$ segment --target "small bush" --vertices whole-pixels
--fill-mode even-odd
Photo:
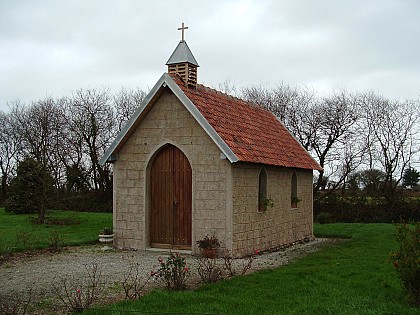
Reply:
[[[5,315],[23,315],[30,314],[33,307],[33,301],[35,293],[34,284],[28,286],[26,293],[22,293],[18,294],[17,292],[13,291],[6,295],[0,295],[0,314]]]
[[[253,255],[251,254],[247,255],[243,258],[246,259],[241,265],[234,264],[234,260],[232,256],[230,251],[226,250],[222,256],[222,258],[224,262],[224,268],[230,278],[231,277],[238,275],[244,275],[248,272],[247,271],[251,269],[254,258],[254,254],[256,255],[259,255],[260,253],[257,249]]]
[[[74,280],[76,279],[69,280],[67,277],[63,278],[53,285],[52,292],[62,303],[65,308],[70,311],[75,313],[79,313],[88,308],[97,300],[105,285],[101,282],[102,274],[101,264],[96,263],[92,263],[91,267],[85,266],[87,272],[87,276],[81,279]]]
[[[196,260],[198,265],[198,273],[202,281],[206,283],[212,283],[228,277],[233,277],[237,275],[245,275],[251,268],[254,257],[253,255],[248,255],[242,259],[234,259],[231,254],[229,250],[224,250],[222,254],[220,259],[216,258],[210,258],[203,255],[196,256]],[[242,260],[242,264],[240,263]]]
[[[22,248],[26,250],[30,250],[34,249],[34,245],[35,243],[33,234],[27,231],[20,231],[16,232],[16,246],[19,247],[19,246],[24,247]]]
[[[334,222],[331,214],[327,212],[321,212],[317,214],[315,218],[315,222],[322,224],[326,224]]]
[[[48,237],[48,247],[54,251],[59,251],[64,247],[64,243],[65,243],[61,235],[58,231],[52,231]]]
[[[136,261],[130,260],[128,269],[124,275],[124,279],[122,280],[121,285],[124,291],[126,300],[135,300],[139,298],[143,294],[146,287],[153,276],[153,273],[149,275],[146,279],[143,280],[139,273],[143,271],[141,264]]]
[[[197,256],[198,269],[198,273],[202,281],[206,283],[211,283],[219,281],[222,277],[222,270],[220,266],[218,266],[218,260],[215,258],[209,258],[205,256]]]
[[[164,282],[166,289],[171,290],[182,290],[186,288],[186,280],[189,274],[189,270],[186,263],[185,258],[181,256],[181,254],[177,252],[175,253],[171,252],[169,257],[164,262],[162,258],[159,258],[159,267],[157,271],[152,271],[152,274],[155,278]]]
[[[13,248],[7,245],[0,244],[0,265],[4,262],[8,261],[12,256],[13,250]]]
[[[399,249],[391,255],[395,269],[406,290],[409,299],[415,306],[420,306],[420,222],[417,222],[414,226],[407,224],[401,224],[397,225],[397,234],[396,238],[399,244]]]

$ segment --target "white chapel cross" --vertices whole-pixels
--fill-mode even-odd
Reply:
[[[179,28],[177,29],[180,30],[181,30],[182,34],[182,41],[184,41],[184,30],[188,29],[188,27],[184,27],[184,22],[182,22],[182,26]]]

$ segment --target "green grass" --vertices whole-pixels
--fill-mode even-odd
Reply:
[[[24,214],[18,215],[7,213],[0,207],[0,254],[33,249],[39,249],[48,247],[51,234],[54,230],[64,242],[64,245],[82,245],[96,242],[98,238],[98,234],[101,229],[105,227],[112,227],[112,213],[106,213],[72,212],[70,211],[47,211],[47,217],[52,218],[77,220],[81,224],[64,226],[62,225],[52,225],[46,224],[42,225],[32,224],[30,219],[37,216]]]
[[[351,239],[338,245],[331,246],[275,270],[268,270],[201,287],[192,291],[178,292],[154,291],[134,302],[125,302],[105,307],[101,310],[88,310],[85,314],[142,314],[192,313],[197,314],[419,314],[420,310],[409,306],[404,297],[403,289],[389,260],[389,252],[398,246],[394,240],[394,226],[389,224],[330,224],[328,225],[315,225],[316,236],[342,237]]]

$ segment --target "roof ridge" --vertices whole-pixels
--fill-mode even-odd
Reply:
[[[263,110],[272,114],[275,116],[271,111],[262,105],[246,100],[243,99],[236,96],[231,95],[211,87],[205,85],[201,83],[197,83],[197,90],[198,92],[198,88],[202,88],[206,90],[210,90],[219,95],[225,96],[225,97],[230,99],[239,101],[254,108],[257,108]],[[169,74],[177,77],[182,80],[182,79],[177,73]]]
[[[271,111],[262,105],[256,103],[251,101],[245,100],[239,97],[229,94],[226,93],[211,87],[206,86],[202,84],[197,84],[197,87],[201,87],[208,90],[213,91],[217,94],[224,96],[227,98],[238,101],[254,108],[257,108],[270,113],[274,115],[275,116]]]
[[[323,169],[319,165],[309,154],[273,113],[263,107],[201,84],[195,89],[190,89],[186,87],[179,75],[164,73],[146,97],[125,126],[105,153],[101,160],[102,164],[108,161],[113,162],[118,159],[118,153],[135,129],[137,125],[147,114],[147,108],[154,105],[158,100],[164,88],[168,87],[191,114],[232,164],[239,161],[305,169],[319,170]]]

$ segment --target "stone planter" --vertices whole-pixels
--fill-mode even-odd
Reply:
[[[98,234],[99,240],[99,242],[102,243],[112,243],[113,241],[114,234],[109,235],[107,234],[100,234],[99,236]]]

